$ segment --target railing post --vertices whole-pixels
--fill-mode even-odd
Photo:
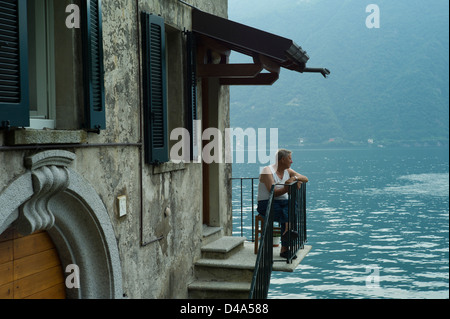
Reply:
[[[288,196],[289,198],[288,213],[289,229],[298,232],[298,238],[294,240],[290,237],[290,232],[288,232],[289,249],[290,253],[287,259],[287,263],[292,263],[292,261],[296,256],[297,251],[304,248],[304,244],[306,241],[306,185],[304,182],[298,190],[297,182],[296,182],[287,186],[289,186]]]
[[[295,242],[292,239],[290,235],[290,230],[295,230],[295,212],[296,194],[295,190],[296,186],[296,184],[297,183],[289,185],[288,198],[289,198],[288,215],[288,222],[289,220],[288,229],[288,250],[289,252],[286,263],[291,263],[292,261],[294,249]]]
[[[254,210],[254,178],[251,178],[251,183],[252,187],[251,188],[251,195],[252,199],[251,203],[252,211],[252,242],[254,242]]]
[[[262,232],[261,243],[257,256],[251,287],[249,295],[249,299],[266,299],[268,294],[273,264],[273,224],[274,220],[273,201],[274,186],[272,186],[264,221],[264,227]]]
[[[303,225],[304,243],[308,242],[307,241],[307,227],[306,220],[307,222],[306,213],[306,183],[302,184],[302,203],[303,221]]]
[[[241,230],[241,237],[243,237],[243,179],[240,179],[240,188],[241,204],[241,228],[240,226]]]

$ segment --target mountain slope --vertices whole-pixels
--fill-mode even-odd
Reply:
[[[283,70],[278,81],[271,87],[231,87],[231,122],[233,127],[279,127],[279,144],[296,145],[302,137],[306,144],[340,143],[345,144],[366,144],[368,139],[373,139],[376,144],[448,144],[449,112],[449,63],[448,2],[442,0],[426,1],[377,1],[380,12],[380,29],[368,29],[365,24],[367,3],[356,0],[322,0],[282,1],[252,0],[240,1],[230,0],[229,18],[233,20],[290,38],[305,49],[311,57],[308,63],[309,67],[328,67],[332,73],[328,80],[317,74],[304,74]]]

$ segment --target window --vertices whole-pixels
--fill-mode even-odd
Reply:
[[[65,25],[66,14],[64,2],[55,0],[0,0],[0,127],[31,127],[39,128],[46,127],[68,129],[76,129],[81,128],[98,131],[105,128],[104,86],[103,81],[103,58],[101,12],[101,0],[75,0],[81,10],[81,29],[68,29]]]

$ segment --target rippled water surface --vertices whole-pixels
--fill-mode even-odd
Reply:
[[[377,149],[360,150],[312,150],[294,149],[292,168],[308,177],[310,181],[307,185],[307,216],[308,244],[312,246],[312,250],[293,273],[273,272],[268,298],[449,298],[449,148],[397,149]],[[246,201],[251,189],[250,183],[244,183],[244,236],[251,239],[251,202]],[[260,164],[233,164],[233,177],[253,177],[258,175]],[[233,193],[234,217],[234,230],[240,232],[240,198],[239,182],[234,181]],[[254,193],[258,185],[255,181]]]

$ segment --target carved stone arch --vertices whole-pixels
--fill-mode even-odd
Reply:
[[[118,249],[116,239],[108,213],[103,203],[93,187],[81,176],[67,166],[75,159],[75,154],[65,151],[56,150],[42,152],[25,159],[25,166],[29,169],[0,192],[0,234],[11,225],[22,234],[26,235],[41,230],[46,230],[52,239],[58,251],[64,269],[71,264],[78,265],[80,282],[79,288],[66,288],[66,297],[71,298],[122,298],[122,274]]]

